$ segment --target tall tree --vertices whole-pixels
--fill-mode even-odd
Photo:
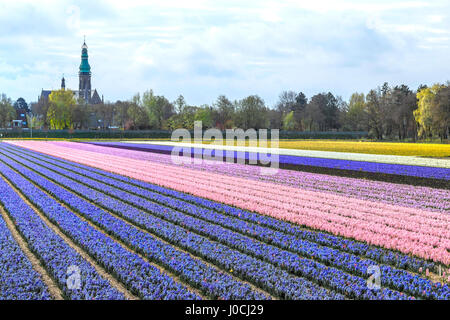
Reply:
[[[351,95],[349,102],[348,109],[345,116],[343,120],[345,123],[345,128],[350,131],[362,131],[367,130],[368,126],[367,121],[367,116],[365,108],[365,97],[364,93],[358,93],[356,92]]]
[[[149,120],[146,111],[138,102],[137,96],[133,96],[133,101],[129,102],[129,104],[127,110],[127,115],[128,121],[126,125],[125,126],[126,129],[131,129],[135,130],[142,129],[148,127]]]
[[[301,93],[298,93],[295,99],[295,103],[293,106],[292,111],[294,112],[293,117],[295,121],[296,126],[296,130],[297,129],[303,132],[302,119],[304,116],[304,112],[305,112],[308,101],[308,100],[303,92],[299,92]]]
[[[47,119],[50,125],[51,129],[63,129],[72,127],[71,109],[76,103],[73,92],[69,90],[62,89],[53,91],[49,96],[49,108],[47,112]]]
[[[83,103],[84,104],[77,104],[71,108],[71,113],[72,125],[73,129],[81,129],[86,128],[88,127],[89,115],[89,107]]]
[[[5,128],[10,124],[12,120],[14,120],[16,113],[13,106],[12,107],[12,102],[10,98],[8,98],[5,94],[1,94],[0,99],[0,126],[1,128]]]
[[[338,120],[339,114],[338,99],[330,92],[329,91],[326,95],[326,103],[323,107],[322,111],[325,117],[324,122],[324,126],[323,130],[326,131],[333,129],[337,129],[339,126]]]
[[[317,130],[322,131],[324,130],[325,116],[324,111],[328,102],[327,95],[323,93],[321,93],[313,96],[307,106],[305,110],[305,114],[304,119],[306,125],[309,129],[309,131]]]
[[[164,96],[158,96],[154,95],[153,90],[145,91],[142,98],[142,105],[145,109],[147,113],[150,127],[157,129],[163,129],[164,125],[166,125],[166,120],[170,118],[175,112],[173,104],[168,101]],[[140,101],[136,103],[140,104]]]
[[[179,95],[177,99],[176,99],[174,103],[175,107],[175,109],[176,113],[180,114],[183,113],[184,109],[187,105],[185,99],[183,95]]]
[[[202,106],[196,110],[195,117],[194,116],[195,121],[201,121],[202,123],[203,129],[213,128],[213,111],[211,107],[207,105]]]
[[[233,119],[235,116],[235,105],[224,95],[220,95],[217,99],[213,105],[217,112],[216,114],[215,125],[216,126],[221,129],[231,129],[233,126]]]
[[[435,97],[440,89],[442,89],[444,86],[440,84],[436,84],[429,88],[425,88],[421,90],[417,93],[418,104],[418,108],[414,112],[415,119],[418,124],[418,133],[419,137],[424,138],[431,138],[435,131],[435,127],[433,119],[433,112],[435,101]]]
[[[290,112],[294,110],[296,102],[296,98],[297,96],[295,92],[291,91],[283,91],[279,96],[278,101],[275,107],[276,112],[277,111],[278,115],[278,119],[277,121],[282,125],[284,121],[284,119]],[[295,122],[295,120],[293,116],[291,121]],[[295,123],[294,122],[294,127],[296,127]]]
[[[295,130],[296,126],[296,122],[294,118],[294,111],[292,111],[290,112],[284,116],[283,121],[283,130],[291,131]]]
[[[115,112],[116,111],[115,106],[115,104],[107,103],[105,104],[101,104],[95,105],[94,104],[93,109],[96,115],[96,117],[99,121],[101,129],[108,129],[112,126]]]
[[[27,103],[24,98],[18,98],[16,102],[15,100],[13,107],[17,110],[23,110],[27,113],[31,111]]]
[[[433,126],[435,131],[442,141],[444,139],[448,139],[449,135],[450,123],[450,85],[447,85],[440,88],[437,92],[434,98],[432,110],[432,118]]]
[[[116,107],[115,107],[117,115],[115,119],[116,124],[121,128],[125,128],[127,121],[128,123],[129,118],[128,114],[128,110],[130,106],[130,102],[128,101],[120,101],[120,100],[115,103]]]
[[[367,113],[369,130],[373,133],[378,140],[383,140],[383,121],[384,117],[383,113],[384,111],[382,107],[381,96],[380,92],[375,90],[371,90],[366,97],[366,111]]]
[[[239,101],[237,104],[237,110],[235,118],[235,122],[237,126],[245,130],[249,129],[253,129],[258,130],[258,129],[267,128],[269,124],[268,114],[268,110],[264,102],[260,97],[256,95],[252,95]]]

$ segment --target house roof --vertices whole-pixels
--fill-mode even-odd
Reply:
[[[49,99],[48,98],[48,96],[51,94],[52,90],[42,90],[41,94],[41,98]]]

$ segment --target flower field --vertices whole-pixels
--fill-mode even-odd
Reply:
[[[396,156],[386,156],[332,152],[279,149],[278,162],[280,167],[303,171],[308,170],[321,173],[340,171],[345,176],[359,176],[367,172],[373,178],[403,183],[405,179],[413,184],[420,183],[427,186],[445,185],[450,178],[450,161],[441,159],[425,159],[416,157]],[[250,159],[259,160],[261,156],[261,148],[229,147],[225,146],[219,151],[211,146],[202,147],[198,144],[180,144],[185,150],[189,150],[191,154],[205,154],[224,158],[231,152],[236,162],[242,160],[248,163]],[[90,144],[132,150],[170,154],[177,144],[172,142],[158,142],[162,144],[154,142],[92,142]]]
[[[450,145],[446,144],[426,143],[409,143],[387,142],[368,142],[333,140],[327,140],[317,139],[311,140],[281,139],[278,147],[288,149],[312,150],[338,152],[357,153],[406,156],[427,157],[437,157],[439,158],[450,157]]]
[[[442,181],[440,187],[421,186],[281,169],[274,175],[260,175],[257,166],[232,163],[173,164],[170,154],[139,149],[145,145],[117,147],[117,143],[97,144],[67,142],[15,140],[0,142],[0,299],[338,299],[450,299],[450,188],[444,188],[450,178],[448,166],[425,166],[309,157],[331,169],[342,165],[339,161],[387,172]],[[69,286],[67,269],[76,265],[80,271],[80,286],[74,289]],[[374,265],[381,270],[381,288],[370,288],[367,283]],[[279,161],[299,161],[297,156],[287,156]]]

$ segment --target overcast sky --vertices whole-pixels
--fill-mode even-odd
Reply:
[[[304,91],[308,97],[320,92],[329,91],[346,99],[355,91],[366,92],[386,81],[392,84],[405,83],[415,90],[420,83],[444,82],[450,79],[450,0],[411,1],[391,0],[378,0],[236,1],[232,0],[220,1],[135,1],[131,0],[109,1],[0,1],[0,90],[15,100],[22,96],[28,101],[36,101],[41,89],[58,89],[61,77],[65,73],[67,87],[77,89],[81,49],[84,34],[89,48],[89,59],[92,71],[92,86],[109,101],[129,99],[135,93],[150,89],[172,101],[181,93],[191,105],[211,104],[221,93],[232,99],[239,99],[252,94],[258,94],[272,107],[282,90]]]

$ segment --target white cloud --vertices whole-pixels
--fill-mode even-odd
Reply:
[[[32,1],[0,2],[0,89],[15,99],[20,96],[35,100],[41,88],[58,88],[62,72],[66,74],[67,86],[76,87],[81,42],[86,34],[93,76],[93,85],[110,100],[127,99],[137,92],[151,88],[173,100],[182,92],[190,104],[210,103],[220,94],[227,94],[232,100],[251,94],[260,94],[269,104],[275,102],[280,91],[286,89],[305,92],[310,95],[323,91],[330,91],[347,97],[354,91],[366,91],[386,81],[407,83],[413,87],[421,83],[443,81],[450,71],[450,62],[443,58],[449,54],[449,23],[445,14],[450,8],[448,1],[359,1],[355,0],[275,1],[129,1]]]

